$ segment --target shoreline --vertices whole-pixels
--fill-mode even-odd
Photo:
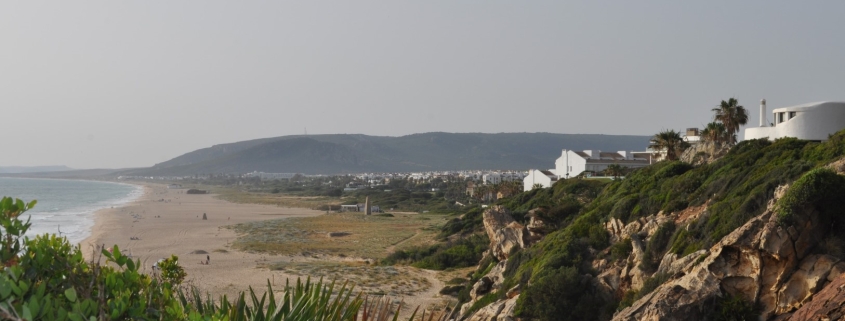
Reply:
[[[97,247],[104,245],[109,248],[116,244],[122,252],[141,262],[140,273],[151,273],[153,264],[159,259],[176,255],[188,275],[184,283],[196,286],[203,292],[210,293],[214,298],[224,294],[231,299],[234,295],[251,287],[259,291],[266,288],[267,280],[275,280],[278,290],[286,278],[293,280],[298,276],[258,267],[263,264],[282,261],[287,262],[303,262],[309,259],[296,256],[276,256],[242,252],[228,247],[237,237],[236,233],[225,226],[242,223],[287,217],[303,217],[321,215],[321,211],[265,205],[233,203],[217,199],[214,194],[185,194],[186,189],[168,189],[166,185],[150,183],[132,184],[143,187],[143,195],[123,205],[99,210],[94,213],[94,223],[89,236],[79,243],[87,260],[99,258]],[[199,264],[210,257],[210,265]],[[207,220],[202,220],[203,214],[207,214]]]
[[[215,198],[215,194],[185,194],[186,189],[168,189],[164,184],[138,183],[143,189],[143,195],[123,206],[103,209],[96,212],[90,236],[79,243],[87,260],[97,260],[99,253],[95,251],[97,245],[118,245],[121,252],[141,262],[139,272],[147,274],[152,273],[152,265],[159,259],[176,255],[187,276],[183,284],[196,286],[201,292],[210,294],[215,300],[224,295],[231,300],[238,294],[252,288],[260,295],[271,283],[275,292],[283,291],[286,279],[295,282],[297,278],[317,277],[308,271],[315,268],[318,274],[326,268],[351,268],[359,274],[388,269],[397,269],[411,280],[425,278],[431,286],[413,295],[389,296],[396,300],[404,300],[406,306],[400,314],[407,317],[413,308],[407,308],[418,306],[423,309],[451,300],[443,297],[438,293],[445,283],[437,278],[442,272],[424,270],[408,267],[384,267],[362,263],[350,257],[336,257],[295,254],[285,255],[276,255],[264,253],[251,253],[231,248],[231,243],[239,237],[234,230],[226,227],[235,224],[295,217],[311,217],[323,215],[323,211],[267,205],[235,203]],[[346,273],[339,276],[346,279],[337,281],[351,281],[354,275]],[[384,287],[396,286],[395,281],[382,280]],[[295,267],[282,269],[270,269],[273,265]],[[210,264],[200,264],[210,258]],[[203,214],[207,214],[207,220],[203,220]]]

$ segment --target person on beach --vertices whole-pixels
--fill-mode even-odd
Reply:
[[[210,255],[207,255],[207,262],[206,260],[207,264],[210,264]]]

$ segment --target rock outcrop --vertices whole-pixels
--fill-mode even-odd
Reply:
[[[489,208],[482,213],[482,221],[486,232],[491,241],[496,233],[496,232],[515,221],[509,211],[505,207],[496,205]]]
[[[723,156],[729,151],[731,146],[729,144],[725,144],[710,142],[702,142],[689,147],[681,154],[680,159],[681,161],[695,165],[709,164]]]
[[[501,206],[494,206],[483,212],[483,223],[488,236],[490,240],[490,249],[497,260],[502,261],[507,259],[514,252],[527,247],[541,238],[535,233],[533,237],[530,230],[521,224],[515,221],[507,209]]]
[[[541,210],[537,209],[528,212],[529,223],[527,227],[515,221],[511,215],[503,206],[493,206],[482,213],[484,227],[490,239],[490,250],[484,255],[493,255],[499,262],[484,276],[479,279],[473,286],[470,292],[471,300],[463,305],[460,310],[460,315],[465,316],[472,305],[485,295],[507,290],[506,299],[497,301],[482,308],[472,314],[465,320],[480,321],[495,320],[499,321],[508,320],[516,320],[513,316],[515,306],[521,291],[519,286],[509,289],[501,288],[510,255],[530,246],[540,240],[545,235],[547,225],[537,213]],[[487,266],[479,266],[478,269],[485,269]]]
[[[611,242],[617,242],[631,237],[636,234],[642,239],[647,239],[662,225],[670,221],[674,221],[677,215],[673,214],[664,214],[662,211],[656,215],[652,215],[645,217],[641,217],[626,224],[616,218],[611,218],[604,226],[609,233]]]
[[[516,320],[513,316],[516,303],[518,299],[519,295],[515,295],[515,296],[506,300],[502,300],[495,302],[480,309],[467,319],[467,321],[511,321]]]
[[[831,282],[823,289],[814,295],[813,300],[804,305],[785,319],[787,321],[845,321],[845,274],[840,273],[835,275],[832,271],[829,279]]]
[[[795,311],[803,305],[828,282],[829,273],[845,270],[845,264],[833,256],[811,253],[820,236],[824,234],[826,227],[821,225],[817,213],[809,210],[798,217],[795,224],[785,227],[777,223],[777,216],[771,210],[773,201],[768,210],[726,236],[706,253],[694,254],[680,260],[670,259],[667,267],[660,267],[667,272],[677,270],[671,265],[687,263],[674,275],[674,279],[664,284],[614,316],[614,320],[704,320],[701,312],[723,295],[739,296],[759,307],[762,319]],[[783,194],[783,189],[778,190],[776,197]]]

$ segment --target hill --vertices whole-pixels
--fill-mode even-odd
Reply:
[[[293,172],[309,174],[336,174],[366,172],[396,172],[483,169],[502,169],[525,170],[531,168],[551,168],[562,149],[627,150],[643,150],[648,144],[650,136],[532,133],[447,133],[435,132],[395,137],[343,134],[275,137],[217,145],[187,153],[149,168],[126,171],[126,175],[159,175],[170,176],[215,173],[242,173],[255,171],[270,172]]]
[[[422,248],[397,251],[385,263],[404,262],[418,267],[440,269],[474,266],[479,267],[461,288],[446,288],[465,302],[457,314],[469,320],[513,319],[546,320],[804,320],[793,312],[806,306],[823,306],[825,302],[814,302],[813,296],[832,284],[845,270],[845,241],[841,236],[845,223],[845,130],[820,143],[787,138],[772,142],[764,139],[743,141],[714,162],[697,166],[682,162],[662,162],[636,170],[622,180],[604,181],[581,179],[560,180],[551,188],[531,190],[499,201],[485,211],[476,207],[456,216],[442,228],[441,243]]]

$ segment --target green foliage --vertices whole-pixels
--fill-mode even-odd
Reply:
[[[170,284],[175,285],[180,285],[184,279],[187,275],[187,274],[182,267],[178,265],[178,257],[175,255],[171,255],[171,257],[164,260],[157,265],[161,271],[161,276],[164,281]]]
[[[643,282],[643,286],[638,290],[630,290],[625,293],[616,310],[621,310],[632,305],[635,302],[646,295],[654,291],[658,287],[664,283],[669,279],[669,275],[661,273],[656,273],[647,279]]]
[[[470,315],[481,308],[486,306],[497,301],[500,297],[495,293],[488,293],[477,300],[467,311],[465,315],[466,316]]]
[[[646,245],[640,267],[643,270],[650,273],[657,269],[661,260],[665,249],[675,231],[675,225],[673,221],[669,221],[660,226],[651,237],[648,241]]]
[[[788,224],[795,220],[797,215],[805,210],[809,205],[818,210],[823,218],[837,226],[844,220],[839,217],[845,202],[845,198],[841,197],[845,194],[845,178],[826,168],[819,168],[808,172],[793,183],[782,198],[777,202],[778,221],[782,224]]]
[[[20,214],[33,207],[37,203],[34,200],[29,203],[25,203],[19,199],[13,199],[9,197],[3,197],[0,201],[0,231],[0,242],[4,245],[0,249],[0,264],[7,266],[15,263],[23,245],[23,241],[22,237],[31,225],[29,217],[25,223],[19,219]]]
[[[399,263],[409,263],[414,267],[437,270],[443,270],[449,268],[459,268],[477,265],[482,255],[489,245],[489,240],[486,234],[476,234],[465,238],[462,238],[454,242],[450,241],[429,246],[419,247],[396,251],[381,261],[384,264],[391,265]]]
[[[723,297],[719,298],[713,310],[713,313],[710,319],[716,321],[755,321],[759,319],[759,314],[753,304],[739,296],[724,295]]]
[[[441,228],[441,231],[438,236],[438,239],[444,240],[448,237],[456,233],[467,234],[471,234],[483,230],[482,215],[483,211],[481,207],[475,206],[466,211],[461,217],[457,217],[450,220]]]
[[[650,142],[649,148],[655,151],[663,151],[665,159],[671,161],[677,160],[680,157],[684,150],[690,146],[681,136],[681,133],[673,130],[664,130],[654,135]]]
[[[595,319],[596,313],[596,308],[601,306],[605,303],[596,295],[590,291],[590,283],[585,280],[585,276],[579,274],[577,269],[573,267],[563,267],[543,273],[538,279],[536,283],[525,290],[518,300],[519,303],[514,315],[525,318],[531,318],[539,320],[588,320]]]
[[[627,238],[612,245],[611,244],[610,251],[610,256],[613,261],[615,261],[627,259],[632,252],[633,248],[630,238]]]

